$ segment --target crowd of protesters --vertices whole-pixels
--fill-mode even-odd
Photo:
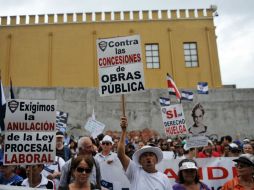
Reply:
[[[22,166],[17,166],[3,165],[3,147],[4,141],[2,136],[0,136],[1,149],[0,150],[0,184],[5,185],[9,185],[49,189],[101,189],[101,179],[100,162],[106,161],[109,165],[119,159],[131,184],[131,189],[152,189],[152,187],[158,187],[158,189],[172,189],[176,190],[193,189],[209,189],[209,187],[199,180],[197,171],[198,167],[195,158],[224,157],[237,157],[234,161],[236,165],[238,176],[225,184],[221,189],[254,189],[254,182],[253,178],[254,170],[254,139],[234,139],[230,136],[224,136],[219,139],[210,139],[207,146],[199,148],[187,148],[186,143],[186,139],[182,137],[168,138],[160,138],[159,134],[150,133],[150,136],[136,131],[127,133],[127,119],[122,117],[120,125],[122,130],[120,133],[109,131],[99,135],[94,139],[90,137],[82,137],[75,139],[59,131],[56,134],[56,153],[55,162],[51,164],[45,164]],[[163,159],[182,159],[179,164],[179,170],[177,182],[175,185],[169,183],[164,173],[158,173],[154,165],[158,163]],[[137,177],[143,179],[143,183],[137,182]],[[152,173],[156,173],[157,177],[147,175]]]

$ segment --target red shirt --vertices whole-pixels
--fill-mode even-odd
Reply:
[[[203,152],[199,152],[198,154],[198,158],[209,158],[209,156]],[[218,152],[214,151],[212,151],[212,153],[210,157],[220,157],[220,154]]]

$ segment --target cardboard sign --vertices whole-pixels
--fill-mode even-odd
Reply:
[[[45,163],[53,163],[55,156],[55,146],[56,138],[55,140],[56,118],[56,100],[22,100],[16,99],[14,100],[8,100],[7,102],[5,122],[5,141],[4,164],[9,165],[15,165],[24,164],[29,165]]]
[[[186,141],[186,148],[190,148],[203,147],[208,145],[208,137],[199,135],[200,136],[195,136],[189,137]]]
[[[96,120],[91,117],[90,117],[87,122],[84,128],[88,131],[90,132],[92,137],[95,138],[100,134],[103,133],[104,127],[105,129],[105,124],[102,123]]]
[[[97,39],[97,58],[99,78],[99,92],[100,96],[107,96],[119,94],[124,94],[133,93],[137,92],[144,91],[144,76],[142,60],[141,51],[141,44],[139,35],[135,35],[131,36],[121,37],[102,39]]]
[[[162,118],[165,129],[165,132],[167,136],[171,136],[182,135],[189,133],[187,131],[183,109],[181,104],[174,104],[176,105],[164,106],[166,107],[161,107]]]

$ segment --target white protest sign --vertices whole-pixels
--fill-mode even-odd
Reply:
[[[167,136],[170,136],[183,135],[188,133],[187,130],[185,122],[184,112],[183,111],[182,104],[176,104],[174,105],[173,105],[161,107],[162,118],[165,129],[165,132]]]
[[[99,92],[100,96],[107,96],[111,95],[132,93],[137,92],[144,91],[144,76],[142,60],[141,51],[141,43],[139,35],[133,35],[131,36],[101,39],[98,39],[96,43],[97,45],[97,58],[99,78]]]
[[[4,164],[9,165],[15,165],[24,164],[28,165],[44,163],[53,163],[55,158],[55,146],[56,138],[55,140],[56,118],[56,100],[26,100],[16,99],[14,100],[8,100],[6,109],[5,126]]]
[[[200,180],[206,184],[212,189],[216,190],[220,188],[225,182],[231,179],[237,175],[233,160],[236,157],[223,157],[219,158],[201,158],[195,159],[197,163],[199,169],[198,169]],[[112,188],[110,189],[114,189],[130,188],[129,182],[127,179],[123,169],[121,166],[116,167],[104,164],[100,164],[100,168],[102,176],[102,180],[106,185],[111,184]],[[171,184],[174,185],[178,177],[178,170],[179,172],[178,164],[182,159],[164,159],[155,167],[160,171],[166,174],[169,179]],[[119,187],[120,184],[120,188]]]
[[[91,117],[90,117],[87,122],[84,128],[91,133],[92,137],[95,138],[100,134],[103,133],[104,127],[105,129],[105,124],[102,123],[96,120]]]
[[[187,139],[186,140],[186,148],[192,148],[199,147],[203,147],[208,145],[208,137],[199,135],[200,136],[194,136],[190,137]]]

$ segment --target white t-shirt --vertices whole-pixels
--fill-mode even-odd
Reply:
[[[130,160],[130,162],[126,171],[127,178],[129,179],[131,186],[130,190],[172,190],[172,186],[167,176],[161,172],[151,173],[145,172],[142,167],[138,166],[134,161]]]
[[[113,162],[117,160],[118,160],[118,158],[117,154],[111,151],[107,156],[105,156],[101,153],[97,153],[94,158],[100,163],[102,162],[109,161],[113,161]]]

